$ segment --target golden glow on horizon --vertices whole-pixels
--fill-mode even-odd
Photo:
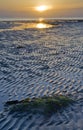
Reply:
[[[35,10],[41,12],[43,12],[49,10],[51,7],[44,5],[39,6],[35,7]]]
[[[33,19],[34,18],[38,18],[42,17],[46,18],[67,17],[83,17],[83,0],[0,0],[0,17],[3,18],[29,18]]]
[[[39,22],[42,22],[44,19],[45,18],[39,18]]]

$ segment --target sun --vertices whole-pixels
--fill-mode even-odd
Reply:
[[[49,7],[45,5],[43,5],[35,7],[35,10],[41,12],[43,12],[49,9]]]

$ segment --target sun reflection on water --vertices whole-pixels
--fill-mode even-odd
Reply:
[[[15,26],[12,27],[7,29],[8,28],[4,29],[0,29],[0,33],[2,31],[9,31],[16,30],[14,31],[19,30],[23,30],[31,28],[36,29],[40,29],[51,28],[53,25],[46,23],[44,21],[41,21],[37,22],[28,22],[30,23],[26,22],[16,22],[12,24],[15,24]],[[17,24],[18,25],[16,25],[16,24]]]
[[[43,29],[44,28],[48,28],[52,27],[52,25],[43,23],[38,23],[36,26],[36,28]]]
[[[23,25],[12,28],[15,30],[19,30],[20,29],[21,30],[31,28],[43,29],[52,27],[52,25],[45,23],[42,21],[41,22],[35,23],[36,22],[32,23],[23,23],[21,24]]]

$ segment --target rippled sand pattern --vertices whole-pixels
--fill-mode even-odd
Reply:
[[[0,130],[83,130],[83,22],[78,21],[68,22],[64,21],[57,24],[55,20],[53,23],[54,27],[46,29],[29,28],[21,30],[7,30],[10,26],[14,26],[16,22],[9,23],[11,22],[0,22],[0,28],[5,31],[0,31],[0,112],[1,110],[0,119]],[[3,105],[5,101],[12,100],[16,100],[16,99],[20,100],[29,97],[34,98],[32,97],[37,97],[47,95],[51,95],[54,94],[68,94],[72,96],[77,102],[72,106],[63,110],[63,112],[59,112],[48,118],[38,115],[40,114],[34,115],[25,113],[21,115],[13,114],[9,114],[9,111],[4,111],[4,107]],[[1,27],[5,25],[5,29]]]

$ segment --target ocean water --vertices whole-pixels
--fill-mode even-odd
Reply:
[[[83,20],[41,20],[37,21],[33,20],[31,21],[1,21],[0,24],[0,114],[0,130],[83,130]],[[4,105],[6,101],[16,100],[20,100],[29,97],[31,98],[36,97],[41,97],[47,95],[49,96],[55,94],[60,94],[69,95],[76,100],[76,103],[66,109],[62,112],[54,114],[50,119],[44,119],[44,117],[39,115],[28,115],[26,114],[17,116],[16,114],[9,114],[9,112],[4,109]]]

